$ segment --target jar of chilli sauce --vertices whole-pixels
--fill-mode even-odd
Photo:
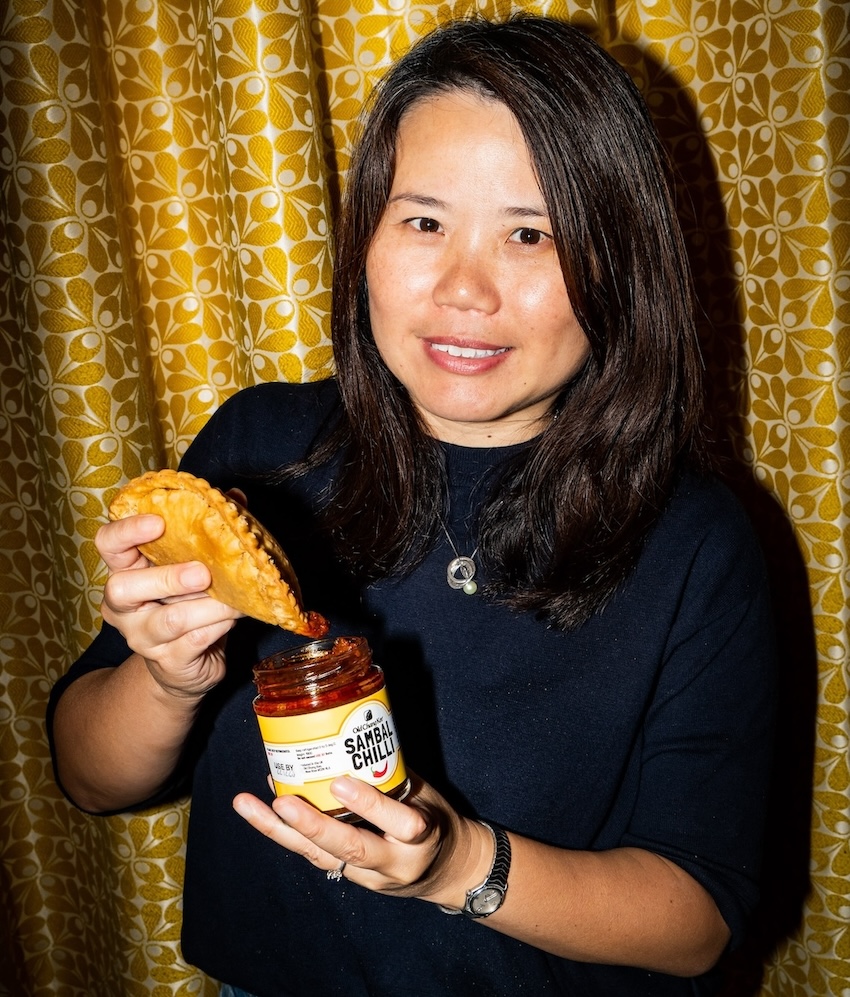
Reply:
[[[253,670],[258,695],[253,701],[277,796],[292,794],[303,797],[319,809],[339,819],[355,822],[361,819],[341,806],[328,788],[335,777],[347,774],[374,786],[394,799],[404,800],[410,788],[389,703],[382,669],[372,661],[371,650],[363,637],[327,638],[281,652],[262,660]]]

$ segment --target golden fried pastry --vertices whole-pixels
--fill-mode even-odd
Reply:
[[[288,558],[271,534],[242,506],[202,479],[188,473],[166,469],[147,473],[130,481],[116,495],[109,508],[109,519],[116,520],[135,514],[157,514],[165,520],[165,531],[159,539],[140,545],[140,550],[155,566],[197,560],[207,565],[212,577],[209,595],[249,616],[311,638],[324,637],[329,625],[320,614],[303,611],[298,583]]]

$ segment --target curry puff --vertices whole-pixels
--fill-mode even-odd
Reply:
[[[109,517],[113,521],[137,514],[156,514],[165,520],[165,531],[159,539],[140,545],[141,552],[155,565],[200,561],[210,570],[212,581],[207,594],[249,616],[311,638],[323,637],[328,629],[328,622],[318,612],[304,612],[298,582],[288,558],[272,535],[242,506],[202,479],[188,473],[166,469],[146,473],[132,480],[122,487],[109,506]]]

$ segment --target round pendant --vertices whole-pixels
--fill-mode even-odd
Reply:
[[[449,586],[454,589],[463,589],[469,594],[474,594],[478,587],[472,581],[476,571],[476,566],[472,558],[464,556],[458,556],[449,563],[447,570],[447,581]],[[467,586],[475,588],[470,592]]]

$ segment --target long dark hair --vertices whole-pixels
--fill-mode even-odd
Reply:
[[[505,104],[522,129],[548,210],[569,299],[590,344],[589,358],[555,403],[558,416],[504,472],[480,514],[478,545],[491,580],[488,592],[516,609],[543,611],[555,626],[571,629],[603,606],[634,564],[647,531],[660,513],[683,463],[703,463],[701,373],[688,264],[670,190],[666,159],[642,99],[626,72],[580,29],[555,20],[522,15],[500,24],[478,19],[455,22],[428,35],[391,69],[375,92],[350,169],[337,231],[332,324],[337,373],[344,413],[335,433],[311,456],[310,464],[325,462],[341,449],[346,455],[325,513],[341,551],[366,579],[409,570],[436,540],[446,487],[442,447],[426,433],[406,390],[383,364],[371,334],[365,278],[366,255],[385,210],[393,178],[397,133],[404,114],[417,102],[447,91],[465,91]]]

